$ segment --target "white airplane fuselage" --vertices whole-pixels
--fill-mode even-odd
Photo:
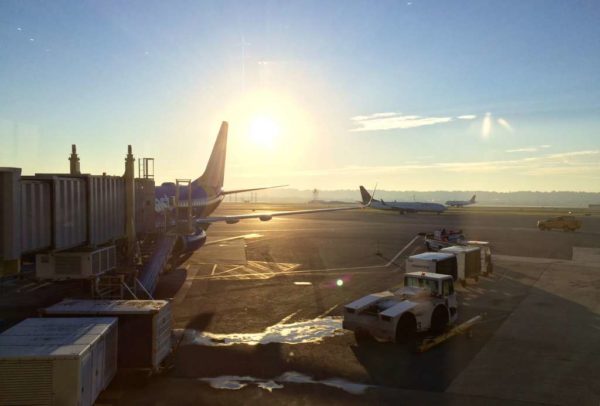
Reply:
[[[443,205],[438,203],[416,202],[386,202],[378,200],[373,199],[369,207],[382,210],[390,210],[397,211],[402,213],[419,212],[428,212],[441,213],[445,211],[446,207]]]

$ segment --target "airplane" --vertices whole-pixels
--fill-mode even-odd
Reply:
[[[447,201],[445,204],[450,207],[462,207],[468,205],[475,204],[476,202],[476,195],[473,195],[471,199],[467,201]]]
[[[182,238],[183,250],[188,251],[200,248],[206,241],[206,230],[212,223],[223,222],[230,224],[235,224],[241,220],[257,218],[263,221],[268,221],[277,216],[283,216],[357,209],[363,206],[286,211],[220,216],[210,217],[226,196],[230,194],[247,192],[281,187],[286,185],[233,190],[223,190],[228,128],[228,123],[224,121],[221,126],[207,165],[203,174],[190,183],[189,187],[180,187],[178,197],[176,183],[166,182],[155,188],[155,212],[167,216],[173,213],[180,224],[184,218],[181,212],[185,212],[191,201],[193,224],[193,229],[179,234]],[[191,198],[187,192],[191,190]]]
[[[444,205],[437,203],[415,202],[384,202],[383,199],[377,200],[361,185],[360,190],[362,198],[362,203],[364,206],[382,210],[391,210],[399,212],[400,214],[422,212],[433,212],[439,214],[445,211],[447,209]]]

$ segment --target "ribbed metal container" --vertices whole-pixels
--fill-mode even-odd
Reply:
[[[26,320],[0,334],[0,405],[73,405],[90,406],[94,403],[101,391],[106,388],[116,373],[117,365],[117,346],[118,334],[117,319],[110,317],[94,317],[90,318],[34,318]]]
[[[44,249],[50,248],[52,244],[52,234],[51,211],[52,203],[51,184],[48,182],[44,182],[28,180],[21,180],[21,187],[21,248],[23,253],[37,251]]]
[[[57,250],[72,248],[81,245],[87,241],[87,201],[86,184],[85,179],[52,176],[53,188],[53,220],[54,224],[53,231],[53,247]]]
[[[18,168],[0,168],[0,224],[2,228],[0,231],[0,258],[7,260],[12,260],[20,258],[21,252],[20,241],[18,237],[20,224],[20,195],[19,191],[21,170]]]
[[[89,208],[88,227],[88,242],[92,245],[97,245],[121,238],[125,236],[125,206],[124,179],[121,177],[109,176],[88,176],[87,180]]]
[[[41,311],[43,315],[51,317],[119,317],[119,367],[132,368],[158,369],[162,361],[171,351],[172,312],[170,302],[162,300],[92,300],[66,299]]]

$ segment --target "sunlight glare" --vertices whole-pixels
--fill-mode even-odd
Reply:
[[[491,114],[490,112],[487,112],[483,120],[482,127],[482,137],[484,138],[488,138],[491,132],[491,127],[492,123]]]
[[[257,116],[251,121],[249,131],[249,136],[253,143],[260,147],[273,147],[274,141],[278,137],[280,132],[278,124],[271,117],[265,116]]]

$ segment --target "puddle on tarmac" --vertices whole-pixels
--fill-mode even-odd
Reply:
[[[210,378],[199,378],[199,380],[209,383],[213,388],[220,389],[238,390],[251,384],[255,385],[270,392],[274,389],[280,389],[284,387],[283,383],[312,384],[317,384],[324,385],[340,389],[352,394],[360,395],[364,393],[371,385],[356,383],[339,378],[333,378],[322,380],[316,380],[306,375],[296,372],[286,372],[278,377],[271,379],[263,379],[246,376],[222,376]]]
[[[316,343],[327,337],[332,337],[345,334],[345,332],[342,328],[342,317],[325,317],[291,323],[286,322],[296,314],[288,316],[278,323],[269,327],[262,332],[256,333],[242,333],[220,334],[194,330],[189,329],[183,330],[183,338],[181,344],[193,344],[211,346],[227,346],[237,344],[253,345],[274,343],[291,344]]]

